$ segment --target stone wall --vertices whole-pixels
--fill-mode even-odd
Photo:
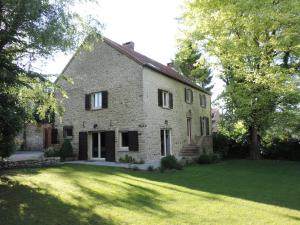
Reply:
[[[20,149],[23,144],[23,146],[24,150],[33,151],[40,151],[44,149],[45,139],[45,137],[50,145],[51,141],[51,125],[49,124],[29,124],[26,126],[25,133],[24,130],[20,132],[18,136],[16,138],[17,149]],[[47,138],[45,135],[45,129],[48,129],[47,136]]]
[[[207,141],[203,141],[204,137],[200,137],[200,116],[205,116],[211,118],[210,113],[211,97],[206,93],[207,101],[206,109],[200,106],[200,101],[199,94],[205,94],[205,93],[190,87],[186,85],[147,68],[144,68],[143,76],[144,98],[144,112],[146,116],[145,123],[147,126],[145,130],[146,141],[147,161],[159,160],[161,156],[160,150],[161,146],[160,141],[160,129],[165,128],[171,129],[172,152],[176,157],[180,158],[179,153],[184,145],[188,145],[187,128],[187,116],[191,117],[192,121],[192,143],[197,144],[201,147],[200,152],[204,146],[212,152],[212,145]],[[173,94],[173,109],[165,109],[158,106],[158,89],[169,91]],[[185,102],[185,88],[190,88],[193,92],[193,103],[189,104]],[[205,139],[209,139],[212,137],[208,135]],[[211,128],[211,120],[209,120],[210,126]]]
[[[48,158],[36,160],[32,160],[14,161],[0,161],[0,169],[5,169],[22,168],[27,168],[38,167],[51,166],[56,165],[60,163],[60,158],[58,157],[50,157]]]
[[[89,133],[88,141],[91,142],[91,135],[93,131],[103,131],[114,130],[116,135],[115,141],[116,157],[116,161],[121,157],[129,155],[138,160],[142,159],[146,162],[160,160],[160,129],[167,127],[172,129],[172,144],[173,154],[178,157],[181,149],[183,145],[187,144],[187,134],[186,121],[187,113],[191,112],[192,120],[192,126],[193,142],[196,143],[200,134],[200,116],[206,116],[210,119],[210,96],[207,95],[207,108],[200,107],[199,91],[193,88],[194,96],[194,100],[193,104],[186,104],[184,98],[184,88],[189,87],[173,79],[167,77],[142,66],[103,42],[95,45],[94,51],[79,51],[68,65],[64,73],[73,79],[74,84],[72,85],[62,80],[57,81],[68,92],[69,98],[62,101],[65,108],[65,113],[62,119],[56,118],[56,122],[55,126],[59,131],[60,144],[63,140],[63,126],[73,126],[73,137],[71,141],[75,152],[78,152],[79,132],[85,131]],[[89,111],[85,110],[85,95],[101,91],[108,91],[108,108],[99,110]],[[139,152],[122,151],[120,147],[120,131],[131,131],[138,131],[139,145]],[[174,103],[174,108],[169,110],[158,107],[158,96],[157,92],[158,88],[169,90],[173,93]],[[91,158],[91,147],[89,147],[88,154]]]
[[[58,82],[68,93],[69,98],[62,101],[65,108],[65,113],[62,119],[56,118],[56,126],[59,131],[60,144],[63,140],[63,126],[73,126],[73,137],[71,141],[74,151],[78,153],[79,132],[84,131],[90,132],[88,140],[91,140],[91,132],[96,131],[105,131],[114,130],[116,134],[115,144],[116,154],[116,160],[125,155],[129,154],[139,159],[145,159],[143,132],[142,124],[144,115],[142,112],[143,107],[142,74],[142,66],[127,57],[103,42],[96,45],[93,51],[79,51],[70,63],[64,73],[73,79],[74,84],[72,85],[60,80]],[[139,131],[139,142],[140,152],[128,152],[120,151],[119,131],[125,131],[128,130]],[[85,110],[85,94],[88,94],[100,91],[108,91],[108,108],[97,110]],[[89,148],[89,157],[92,150]],[[96,123],[97,127],[93,127]]]

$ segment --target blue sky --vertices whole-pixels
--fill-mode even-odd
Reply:
[[[143,0],[128,0],[124,1],[118,0],[98,0],[98,4],[90,4],[79,5],[75,7],[76,11],[80,12],[82,15],[91,14],[101,22],[104,26],[103,35],[119,43],[123,43],[129,41],[135,42],[135,50],[147,56],[165,64],[171,61],[176,52],[176,40],[180,34],[176,18],[180,17],[182,10],[183,0],[153,0],[149,1]],[[54,57],[54,59],[36,65],[40,71],[53,74],[59,74],[71,58],[72,54],[65,55],[63,54],[59,54]],[[214,100],[220,91],[222,86],[221,82],[216,79],[216,84],[213,90],[213,98]]]

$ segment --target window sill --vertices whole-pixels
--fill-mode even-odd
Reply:
[[[119,147],[121,148],[117,151],[120,152],[129,152],[129,148],[127,147]]]
[[[168,107],[165,107],[161,106],[161,108],[169,110],[173,109],[172,108]]]
[[[105,108],[91,108],[91,111],[96,111],[104,109]]]
[[[67,136],[63,138],[66,139],[72,140],[73,138],[73,136]]]

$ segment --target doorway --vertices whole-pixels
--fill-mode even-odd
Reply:
[[[99,132],[95,133],[92,133],[92,157],[93,159],[97,159],[102,158],[101,155],[101,133]]]
[[[161,156],[167,156],[171,155],[171,130],[169,129],[161,129],[160,133],[161,139]]]
[[[191,118],[187,118],[187,130],[188,144],[191,144],[192,138],[191,122]]]

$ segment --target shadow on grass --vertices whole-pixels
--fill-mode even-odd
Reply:
[[[22,170],[10,171],[8,178],[2,175],[2,182],[0,182],[0,216],[5,225],[16,224],[74,225],[78,224],[82,225],[87,224],[118,224],[123,223],[115,218],[107,218],[100,214],[103,209],[111,209],[117,207],[143,213],[159,215],[164,218],[172,215],[172,213],[162,207],[163,203],[169,199],[162,198],[160,193],[153,189],[124,181],[125,182],[116,181],[113,179],[124,173],[124,169],[89,166],[74,166],[68,166],[28,170]],[[63,201],[60,199],[59,184],[63,180],[64,184],[63,187],[72,189],[74,191],[62,190],[61,193],[68,196]],[[10,175],[13,179],[14,174],[25,179],[29,185],[23,185],[14,181],[9,179]],[[47,174],[51,174],[60,180],[41,179],[34,177],[37,175],[43,177],[43,173]]]
[[[182,171],[178,171],[175,173],[159,173],[131,172],[130,176],[123,174],[126,178],[138,180],[143,177],[143,182],[169,189],[171,188],[177,191],[195,195],[199,195],[196,191],[200,191],[215,194],[223,195],[257,202],[272,205],[284,207],[297,210],[300,210],[300,164],[296,162],[274,161],[259,161],[237,160],[230,160],[218,164],[206,165],[198,165],[187,167]],[[219,200],[218,196],[212,195],[211,200]],[[179,187],[188,188],[183,189]]]
[[[33,188],[13,182],[8,179],[2,179],[0,186],[0,212],[1,224],[10,225],[22,224],[51,225],[74,225],[79,224],[83,225],[88,224],[115,224],[115,221],[109,218],[102,217],[85,207],[68,204],[53,196],[48,194],[41,193],[37,189]]]

